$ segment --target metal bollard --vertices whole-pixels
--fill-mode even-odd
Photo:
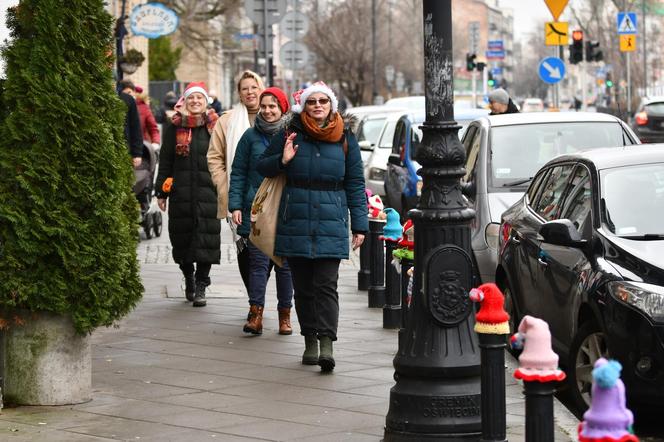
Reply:
[[[382,308],[385,303],[384,266],[384,242],[381,238],[383,233],[383,228],[386,222],[382,220],[375,220],[370,218],[369,223],[369,235],[371,238],[370,263],[370,283],[368,297],[368,308]]]
[[[401,321],[400,276],[392,264],[393,256],[392,254],[397,245],[397,241],[384,238],[385,244],[385,283],[386,301],[383,307],[383,328],[392,329],[400,327]]]
[[[414,261],[406,258],[402,258],[401,261],[400,287],[401,303],[401,328],[405,328],[407,323],[407,315],[410,308],[410,300],[408,294],[408,285],[410,277],[408,275],[408,271],[413,267]]]
[[[509,324],[509,316],[504,309],[504,296],[498,287],[492,283],[488,283],[471,290],[469,296],[472,301],[480,304],[480,308],[476,315],[476,322],[473,328],[478,335],[481,352],[481,421],[482,437],[479,442],[506,442],[506,409],[505,386],[505,356],[506,338],[510,331]]]
[[[363,243],[360,247],[360,269],[358,272],[358,290],[366,291],[369,287],[370,283],[370,276],[371,274],[369,265],[370,265],[371,244],[372,240],[370,234],[366,235]]]
[[[551,336],[548,325],[545,321],[531,316],[525,316],[519,325],[518,331],[511,339],[512,347],[523,350],[519,358],[519,367],[514,374],[515,378],[523,380],[524,385],[526,420],[526,442],[554,442],[553,396],[557,382],[565,380],[565,373],[557,368],[558,356],[551,348]]]

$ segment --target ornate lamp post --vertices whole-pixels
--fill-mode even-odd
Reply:
[[[411,314],[405,328],[400,331],[399,348],[394,360],[396,385],[391,389],[389,410],[386,418],[385,441],[445,440],[450,441],[478,441],[481,436],[481,412],[480,349],[473,329],[475,322],[468,293],[472,286],[473,267],[471,258],[470,223],[475,214],[462,194],[459,180],[465,173],[465,152],[456,134],[460,127],[453,119],[453,74],[451,0],[423,0],[426,120],[422,127],[423,141],[415,156],[422,167],[418,172],[423,178],[423,189],[417,208],[408,213],[415,226],[415,272]]]

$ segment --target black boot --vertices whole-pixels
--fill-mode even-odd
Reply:
[[[195,295],[193,301],[193,307],[201,307],[206,306],[206,298],[205,300],[207,286],[210,285],[210,281],[204,281],[196,280],[196,286]]]
[[[185,293],[186,299],[190,302],[194,300],[196,288],[196,284],[195,279],[193,274],[191,275],[185,275]]]

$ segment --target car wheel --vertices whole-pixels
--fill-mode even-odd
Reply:
[[[606,338],[604,334],[596,323],[592,322],[586,322],[579,329],[573,340],[570,350],[568,366],[568,384],[574,401],[579,410],[584,411],[590,406],[592,381],[592,371],[594,367],[594,363],[601,357],[608,357],[608,352]]]

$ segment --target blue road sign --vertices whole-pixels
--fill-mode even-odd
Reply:
[[[503,68],[501,67],[495,67],[491,69],[492,74],[495,76],[497,76],[502,75],[503,71]]]
[[[566,71],[564,62],[560,58],[554,57],[547,57],[542,60],[539,65],[539,69],[538,69],[540,78],[546,83],[550,84],[554,84],[560,82],[564,78]]]
[[[618,34],[637,34],[637,18],[636,13],[632,12],[619,12],[617,15],[617,30]]]
[[[505,57],[505,51],[503,50],[487,50],[485,53],[486,58],[489,59],[504,59]]]
[[[489,50],[494,51],[502,51],[504,48],[503,44],[503,40],[489,40],[487,46]]]

